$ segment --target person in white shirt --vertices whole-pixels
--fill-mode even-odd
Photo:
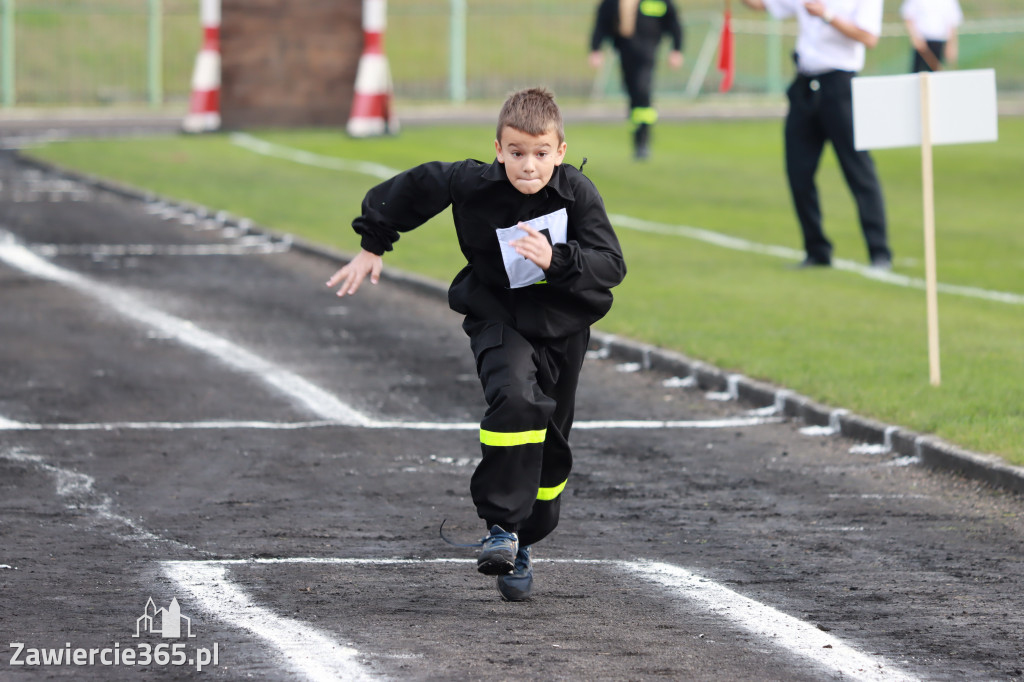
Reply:
[[[945,63],[955,68],[958,58],[958,28],[963,22],[963,14],[958,0],[904,0],[900,13],[904,20],[913,49],[911,71],[915,72],[940,70]]]
[[[831,142],[850,190],[855,200],[871,267],[887,270],[891,268],[892,256],[888,243],[885,204],[874,163],[868,152],[854,149],[851,79],[864,67],[866,49],[876,47],[882,28],[883,0],[742,0],[751,9],[765,10],[778,19],[796,16],[798,23],[798,35],[794,52],[797,74],[787,91],[790,105],[785,124],[785,155],[787,176],[794,206],[803,234],[805,258],[797,267],[830,266],[833,246],[822,229],[822,217],[815,177],[826,142]]]

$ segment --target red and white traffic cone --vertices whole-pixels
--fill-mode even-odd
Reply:
[[[363,16],[364,48],[358,64],[352,107],[346,130],[352,137],[365,137],[398,132],[399,125],[392,109],[392,83],[388,63],[383,48],[383,37],[386,24],[386,0],[363,0]]]
[[[220,0],[201,0],[200,15],[203,32],[203,43],[196,59],[193,73],[190,109],[183,122],[182,127],[184,131],[194,133],[214,131],[221,127],[220,106],[221,67],[220,44],[221,9]]]

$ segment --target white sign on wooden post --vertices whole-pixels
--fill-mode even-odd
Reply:
[[[856,78],[852,80],[855,148],[860,150],[915,146],[920,145],[922,150],[922,180],[924,207],[924,228],[930,381],[935,387],[940,384],[939,346],[934,211],[934,187],[931,149],[933,145],[997,141],[998,135],[995,71],[988,69]]]

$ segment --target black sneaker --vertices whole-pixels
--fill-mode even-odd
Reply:
[[[831,266],[831,261],[824,261],[808,257],[798,263],[789,266],[790,269],[797,270],[812,268],[826,268]]]
[[[871,259],[870,266],[872,269],[882,271],[891,271],[892,267],[891,259],[885,256],[879,256]]]
[[[499,575],[496,579],[497,588],[503,600],[508,601],[522,601],[530,598],[532,590],[532,564],[530,556],[530,546],[520,547],[516,555],[512,573],[505,575]]]
[[[481,549],[477,559],[478,571],[486,575],[504,575],[513,572],[515,559],[519,548],[517,534],[513,532],[507,532],[498,525],[493,525],[490,530],[490,534],[482,540]]]
[[[650,156],[650,124],[641,124],[634,130],[634,158],[640,161],[647,160]]]

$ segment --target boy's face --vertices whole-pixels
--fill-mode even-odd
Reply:
[[[517,190],[525,194],[535,194],[548,184],[556,166],[560,165],[564,158],[567,146],[564,141],[559,144],[558,135],[553,129],[538,136],[528,134],[506,125],[501,132],[501,139],[495,141],[497,160],[504,164],[508,179]]]

